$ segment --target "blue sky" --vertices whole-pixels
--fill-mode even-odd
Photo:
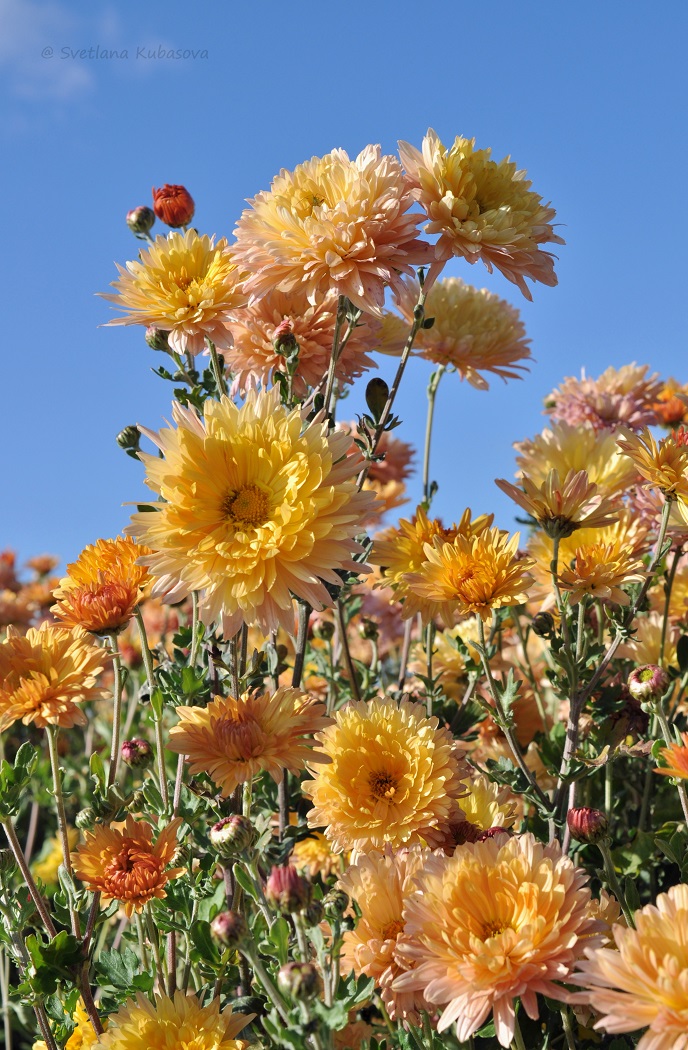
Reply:
[[[123,222],[128,208],[150,201],[150,186],[183,182],[197,201],[196,225],[205,232],[230,236],[244,199],[267,187],[276,171],[341,145],[353,155],[372,141],[393,152],[399,138],[418,144],[430,124],[446,142],[461,133],[526,168],[536,190],[556,208],[567,245],[559,250],[558,288],[535,287],[531,305],[504,278],[458,262],[450,271],[500,294],[521,308],[536,360],[525,382],[493,383],[488,393],[476,392],[450,375],[440,389],[432,474],[441,483],[435,509],[449,520],[470,505],[475,512],[495,511],[499,524],[512,528],[515,508],[492,482],[514,474],[513,442],[543,429],[542,398],[566,376],[635,360],[686,382],[686,85],[683,56],[688,20],[684,3],[530,0],[453,0],[443,5],[414,4],[403,0],[351,0],[345,5],[301,0],[190,7],[175,0],[160,4],[0,0],[0,141],[3,154],[4,288],[1,547],[15,548],[21,560],[47,551],[72,560],[85,544],[116,534],[129,519],[124,502],[140,498],[142,470],[115,445],[115,435],[126,423],[141,422],[156,428],[169,412],[169,389],[149,371],[160,360],[143,342],[142,330],[98,328],[112,313],[95,295],[115,278],[114,262],[135,257],[138,245]],[[414,361],[397,405],[406,439],[422,443],[428,366]],[[380,374],[391,380],[393,363],[382,358]],[[190,52],[185,58],[158,57],[162,52]]]

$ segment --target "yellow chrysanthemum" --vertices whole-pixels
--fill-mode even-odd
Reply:
[[[63,577],[53,595],[56,601],[50,611],[68,626],[80,626],[95,633],[116,631],[128,622],[142,596],[142,591],[149,579],[147,567],[136,564],[137,559],[151,552],[149,548],[140,546],[127,536],[108,540],[100,539],[83,550],[76,562],[67,565],[67,575]]]
[[[688,733],[681,733],[681,737],[682,743],[675,742],[660,750],[659,754],[667,764],[665,766],[655,768],[655,772],[662,775],[673,777],[683,780],[688,780]]]
[[[44,844],[39,857],[31,865],[31,871],[35,878],[39,878],[47,886],[58,885],[58,869],[64,860],[61,840],[59,836],[54,836]],[[72,828],[67,830],[70,850],[74,849],[80,837],[78,829]]]
[[[53,626],[44,621],[38,629],[29,628],[24,636],[13,626],[8,626],[6,638],[0,645],[0,732],[19,719],[26,725],[33,721],[39,729],[49,725],[68,727],[86,724],[86,716],[77,704],[105,697],[107,691],[97,685],[97,680],[109,659],[107,652],[93,644],[87,632],[80,628],[71,629]]]
[[[432,845],[441,841],[444,830],[458,809],[457,797],[467,768],[449,731],[439,726],[437,717],[428,718],[422,705],[384,698],[365,703],[352,702],[337,712],[334,724],[319,735],[315,755],[328,763],[311,770],[315,779],[302,784],[304,793],[312,798],[313,806],[308,815],[309,827],[323,828],[335,851],[379,849],[388,843],[394,847],[416,843]]]
[[[248,292],[258,298],[275,286],[286,293],[302,287],[312,305],[329,291],[345,296],[360,309],[378,315],[383,306],[385,287],[398,288],[402,274],[413,274],[412,266],[426,261],[431,256],[430,246],[419,240],[417,227],[422,216],[408,213],[414,201],[397,158],[382,154],[379,146],[369,145],[352,162],[344,150],[338,149],[297,166],[293,172],[282,170],[273,181],[269,192],[260,192],[243,213],[236,228],[235,258],[252,274],[245,286]]]
[[[192,707],[177,707],[180,722],[170,730],[169,749],[187,756],[191,773],[205,772],[218,786],[226,797],[239,785],[266,770],[277,782],[285,769],[295,773],[303,769],[306,761],[311,755],[314,734],[328,726],[331,720],[325,716],[325,706],[297,688],[279,688],[276,692],[260,694],[245,693],[238,699],[230,697],[216,697],[206,708]]]
[[[626,431],[618,441],[618,446],[625,453],[640,475],[652,484],[657,486],[667,498],[678,499],[685,518],[685,504],[688,499],[688,431],[681,427],[658,442],[646,427],[637,435]]]
[[[518,312],[511,304],[485,289],[476,289],[453,276],[434,283],[428,294],[425,307],[426,317],[435,319],[432,327],[418,331],[414,345],[415,352],[433,363],[455,368],[461,378],[478,389],[487,390],[490,386],[483,373],[491,373],[505,380],[521,378],[520,373],[528,369],[521,362],[530,359],[529,340]],[[388,313],[383,320],[382,336],[379,348],[384,353],[401,354],[414,318],[414,311],[420,292],[418,282],[406,282],[394,298],[401,317]]]
[[[508,157],[498,163],[492,160],[490,149],[475,150],[475,140],[457,137],[451,147],[445,147],[433,129],[429,129],[423,141],[422,152],[404,141],[399,143],[400,156],[416,196],[430,219],[425,231],[440,235],[434,249],[437,262],[430,270],[429,279],[441,268],[441,262],[455,255],[474,263],[481,259],[491,273],[494,266],[509,280],[516,284],[527,299],[532,298],[524,278],[552,286],[557,284],[553,255],[540,247],[546,243],[564,244],[551,225],[556,213],[531,188],[531,183]]]
[[[604,431],[598,433],[591,427],[575,426],[558,422],[532,439],[516,443],[517,459],[521,476],[525,474],[536,488],[545,484],[551,471],[556,468],[560,478],[566,477],[570,471],[577,473],[583,470],[587,471],[589,482],[596,485],[601,495],[610,496],[624,493],[638,475],[632,462],[618,449],[616,434]]]
[[[466,663],[464,657],[455,644],[458,639],[469,647],[469,651],[475,660],[480,660],[477,651],[471,649],[471,642],[479,642],[478,617],[470,617],[452,628],[436,632],[433,641],[433,676],[441,675],[440,686],[445,695],[458,702],[465,690]],[[418,642],[411,645],[408,669],[416,675],[427,675],[427,658],[425,642]]]
[[[134,514],[127,530],[155,551],[143,559],[158,579],[153,593],[175,601],[194,590],[203,592],[200,612],[207,625],[221,617],[225,636],[233,636],[243,623],[259,626],[265,635],[282,625],[290,633],[294,627],[292,595],[302,598],[318,610],[333,603],[323,581],[340,587],[338,569],[363,570],[351,557],[362,549],[353,539],[374,501],[373,495],[356,491],[356,478],[363,460],[346,433],[329,431],[321,417],[304,427],[299,410],[290,411],[280,404],[278,389],[250,393],[240,408],[227,397],[206,402],[204,420],[192,410],[173,405],[176,427],[149,434],[164,456],[140,454],[147,469],[147,483],[165,502],[150,502],[147,512]]]
[[[447,627],[452,627],[457,615],[475,614],[484,619],[490,618],[494,609],[522,604],[526,601],[530,579],[526,573],[531,561],[518,557],[519,533],[510,538],[499,529],[491,528],[470,539],[459,533],[451,543],[436,539],[434,545],[425,544],[425,559],[417,572],[409,574],[406,579],[409,592],[425,602],[425,609],[420,610],[425,620],[429,609],[434,609]],[[406,619],[409,614],[405,603],[403,615]]]
[[[661,610],[652,610],[646,615],[637,617],[634,622],[634,634],[617,649],[618,659],[632,660],[634,664],[641,666],[651,664],[665,666],[677,663],[676,646],[681,633],[676,625],[669,623],[665,631],[663,610],[666,597],[663,585],[656,589],[662,593],[656,596],[661,602]],[[684,616],[688,615],[688,609],[684,606],[681,611]]]
[[[497,1039],[502,1046],[512,1045],[515,1021],[514,1001],[517,996],[529,1017],[538,1017],[537,994],[564,1001],[567,993],[555,981],[565,980],[585,947],[594,945],[594,934],[602,927],[588,916],[590,896],[585,872],[575,867],[556,842],[546,847],[530,833],[517,837],[498,836],[479,843],[463,845],[451,858],[432,856],[416,878],[418,890],[407,898],[404,910],[405,936],[398,953],[415,968],[397,978],[394,986],[401,990],[423,989],[427,1000],[444,1008],[437,1031],[455,1024],[458,1042],[466,1042],[493,1013]]]
[[[177,846],[177,834],[182,818],[173,819],[158,835],[154,845],[152,840],[154,827],[146,821],[137,821],[129,814],[123,826],[106,827],[98,824],[92,831],[84,831],[85,842],[76,849],[74,856],[74,870],[76,875],[91,891],[100,893],[104,906],[112,900],[119,900],[127,915],[131,916],[134,911],[139,912],[149,900],[166,897],[164,888],[167,882],[181,875],[185,868],[168,868]]]
[[[625,606],[630,604],[630,598],[622,588],[630,583],[641,582],[646,578],[646,572],[642,558],[627,547],[620,536],[608,542],[600,541],[576,546],[571,564],[559,571],[559,583],[561,588],[568,591],[571,604],[578,604],[585,596]]]
[[[324,880],[341,871],[343,855],[334,853],[328,839],[321,832],[312,832],[309,836],[296,842],[289,859],[289,863],[302,873],[313,879],[319,876]]]
[[[485,775],[477,774],[465,782],[466,794],[462,796],[460,805],[466,820],[481,830],[487,830],[494,827],[512,828],[516,820],[516,808],[508,790],[491,781]]]
[[[533,517],[548,535],[554,538],[562,538],[570,535],[581,527],[599,528],[617,521],[620,505],[597,493],[597,486],[589,481],[587,471],[569,471],[562,482],[557,470],[553,468],[539,487],[525,474],[521,479],[522,488],[518,488],[504,479],[496,479],[496,483],[500,489]]]
[[[81,998],[77,1003],[73,1019],[76,1023],[74,1030],[65,1044],[65,1050],[93,1050],[98,1044],[98,1037],[94,1030]],[[105,1030],[109,1027],[107,1019],[102,1022]]]
[[[579,964],[580,973],[573,980],[587,989],[575,996],[576,1001],[589,1005],[603,1015],[594,1027],[610,1033],[630,1032],[643,1028],[649,1028],[637,1044],[637,1050],[679,1050],[688,1044],[688,884],[678,884],[658,896],[655,904],[645,906],[634,914],[635,929],[616,924],[612,927],[616,948],[599,948],[586,951],[587,959]]]
[[[337,885],[356,902],[361,913],[355,929],[344,932],[341,960],[342,974],[353,970],[356,976],[363,975],[374,978],[391,1019],[400,1019],[413,1024],[419,1024],[418,1010],[430,1009],[420,993],[393,992],[392,985],[394,979],[407,968],[397,955],[397,947],[405,926],[402,914],[405,899],[415,890],[414,878],[432,853],[429,849],[416,846],[393,851],[389,846],[384,853],[375,851],[360,857],[339,879]]]
[[[244,1050],[249,1045],[247,1041],[235,1038],[255,1016],[232,1012],[231,1005],[220,1011],[220,997],[213,998],[206,1006],[202,1006],[196,995],[176,991],[173,999],[156,993],[153,1004],[140,994],[126,1003],[110,1018],[110,1027],[95,1045],[100,1050]]]
[[[183,234],[171,232],[167,237],[158,236],[153,245],[141,251],[139,260],[127,262],[126,269],[118,265],[119,280],[111,283],[117,292],[101,296],[127,312],[125,316],[112,319],[107,325],[153,325],[167,331],[170,347],[180,353],[188,352],[195,355],[203,351],[206,337],[221,350],[231,345],[232,339],[228,324],[231,312],[247,303],[247,297],[241,286],[241,279],[247,277],[238,266],[225,238],[215,244],[213,239],[190,230]]]

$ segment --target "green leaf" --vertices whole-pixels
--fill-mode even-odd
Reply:
[[[128,947],[120,951],[110,951],[106,950],[101,953],[95,966],[96,972],[114,987],[126,989],[131,986],[139,969],[139,959],[133,950]]]
[[[106,775],[103,761],[99,753],[95,752],[91,755],[89,763],[90,775],[94,781],[97,792],[104,794],[106,786]]]
[[[237,863],[234,867],[233,872],[234,878],[237,883],[252,900],[257,900],[258,896],[257,891],[249,874],[243,866]]]
[[[210,923],[206,920],[195,920],[190,929],[190,937],[194,947],[198,952],[202,959],[215,967],[220,966],[220,955],[211,934],[210,927]]]
[[[288,952],[290,932],[290,927],[285,917],[280,916],[273,924],[268,934],[269,939],[275,946],[281,966],[286,963],[288,956]]]
[[[624,881],[624,895],[629,908],[632,912],[636,911],[641,907],[641,903],[637,888],[636,880],[628,876]]]

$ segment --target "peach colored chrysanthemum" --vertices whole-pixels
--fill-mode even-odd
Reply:
[[[376,450],[376,459],[371,461],[364,484],[364,490],[373,492],[377,501],[372,510],[370,524],[376,525],[386,514],[408,502],[407,491],[404,482],[413,474],[415,451],[412,445],[387,433],[383,433]],[[356,423],[347,422],[339,425],[355,439],[361,437]]]
[[[243,623],[260,627],[265,636],[281,625],[290,633],[294,626],[292,594],[320,609],[333,603],[325,584],[342,585],[337,569],[366,570],[352,558],[361,549],[355,538],[375,499],[371,493],[357,492],[355,481],[363,460],[346,433],[330,431],[321,416],[304,426],[299,410],[290,411],[281,405],[277,387],[267,391],[251,391],[240,408],[227,397],[206,402],[204,420],[191,409],[173,405],[173,416],[177,426],[148,434],[163,452],[163,457],[141,453],[149,487],[165,501],[148,503],[148,511],[134,514],[128,531],[155,551],[143,559],[157,580],[152,594],[176,601],[194,590],[202,592],[201,615],[207,625],[222,617],[224,635],[232,637]]]
[[[119,280],[111,283],[117,293],[103,293],[102,297],[126,312],[125,316],[112,319],[107,325],[152,325],[168,332],[169,347],[180,353],[188,352],[195,355],[203,351],[206,339],[211,340],[221,351],[231,345],[231,335],[228,324],[232,311],[245,305],[248,298],[240,285],[244,276],[225,238],[215,243],[214,239],[190,230],[183,234],[175,233],[157,237],[154,243],[141,252],[138,260],[128,262],[126,269],[118,265]]]
[[[659,392],[653,405],[656,416],[654,422],[672,428],[688,422],[688,386],[679,384],[674,378],[670,377]]]
[[[235,258],[252,274],[244,287],[256,299],[275,287],[287,292],[302,288],[313,305],[329,291],[344,296],[363,311],[378,315],[384,304],[385,287],[398,288],[402,274],[413,274],[412,266],[430,260],[431,247],[419,239],[417,227],[423,216],[409,213],[414,201],[397,158],[382,154],[379,146],[369,145],[352,161],[342,148],[299,165],[291,172],[284,169],[274,178],[269,191],[258,194],[243,213],[236,228]]]
[[[568,536],[581,527],[598,528],[611,524],[618,519],[619,504],[598,494],[597,486],[590,482],[587,471],[569,471],[562,481],[557,470],[553,468],[539,487],[526,474],[521,477],[521,489],[503,479],[496,479],[497,486],[535,519],[549,537],[560,538]]]
[[[342,974],[352,971],[358,976],[363,975],[374,978],[390,1018],[403,1020],[414,1025],[419,1024],[419,1010],[434,1012],[419,991],[395,992],[392,987],[393,980],[406,969],[396,950],[402,941],[405,922],[402,915],[405,898],[415,890],[414,877],[432,853],[429,849],[416,846],[394,851],[388,846],[384,852],[373,851],[359,858],[338,880],[337,886],[355,901],[361,913],[355,928],[344,933],[341,960]]]
[[[203,1007],[197,995],[176,991],[173,998],[155,993],[153,1004],[140,994],[129,1000],[115,1013],[110,1016],[110,1027],[96,1045],[99,1050],[245,1050],[249,1045],[248,1041],[236,1037],[255,1015],[251,1014],[233,1013],[231,1005],[220,1011],[220,997],[214,997]]]
[[[451,147],[444,146],[433,129],[429,129],[423,141],[422,152],[406,142],[399,142],[400,156],[415,195],[430,219],[425,232],[439,235],[435,248],[435,262],[429,271],[428,282],[432,281],[444,261],[455,255],[474,263],[481,259],[491,273],[494,266],[509,280],[517,285],[527,300],[532,297],[524,278],[552,286],[558,284],[554,269],[554,256],[540,246],[549,243],[564,244],[562,238],[555,234],[552,223],[556,213],[531,187],[531,183],[508,157],[498,163],[492,160],[490,148],[475,150],[475,140],[457,137]]]
[[[50,612],[69,626],[80,626],[95,633],[117,631],[129,621],[142,595],[142,590],[150,578],[147,568],[136,563],[140,557],[152,553],[149,548],[140,546],[128,537],[117,537],[109,540],[100,539],[83,549],[76,562],[67,565],[67,575],[63,577],[53,595],[56,601]]]
[[[527,600],[530,579],[527,572],[531,560],[518,556],[519,533],[510,538],[497,528],[490,528],[471,538],[459,533],[450,543],[435,538],[434,545],[426,543],[424,560],[417,571],[406,576],[406,584],[410,593],[425,603],[425,609],[420,610],[425,620],[428,609],[436,610],[447,628],[453,625],[457,615],[477,614],[483,619],[490,618],[494,609],[522,604]],[[408,618],[408,603],[404,604],[403,617]]]
[[[589,948],[572,981],[586,989],[572,997],[573,1001],[590,1005],[602,1015],[594,1027],[610,1033],[630,1032],[644,1028],[648,1029],[637,1044],[637,1050],[682,1050],[688,1043],[688,884],[678,884],[658,896],[655,904],[650,904],[634,913],[635,930],[616,923],[612,928],[616,948]]]
[[[573,426],[590,425],[597,431],[617,429],[622,426],[634,431],[655,423],[656,413],[654,402],[662,390],[662,384],[656,372],[648,376],[649,366],[639,366],[634,363],[617,369],[609,367],[596,379],[588,378],[583,370],[580,378],[569,377],[545,399],[545,411],[556,421],[563,421]]]
[[[560,477],[566,477],[569,472],[587,471],[590,483],[597,485],[600,494],[606,496],[624,493],[637,477],[637,472],[634,466],[617,446],[617,435],[607,432],[597,432],[591,427],[579,426],[575,427],[565,423],[555,423],[552,427],[544,430],[533,439],[515,443],[520,476],[527,475],[535,486],[543,485],[552,469],[556,469]]]
[[[298,689],[282,687],[271,693],[245,693],[238,699],[231,697],[217,697],[206,707],[180,707],[176,709],[181,721],[170,730],[169,749],[187,756],[191,773],[206,772],[227,798],[238,785],[266,770],[277,783],[285,769],[293,773],[300,771],[311,754],[314,734],[328,726],[331,720],[325,716],[325,706]]]
[[[67,728],[86,723],[86,716],[78,704],[103,698],[107,692],[98,683],[98,677],[110,659],[102,648],[93,645],[86,631],[80,628],[69,629],[44,623],[37,629],[29,628],[24,636],[13,626],[8,626],[6,638],[0,645],[0,732],[19,719],[26,725],[32,722],[40,729],[50,724]]]
[[[404,910],[405,937],[398,953],[415,968],[397,978],[394,986],[401,990],[423,989],[427,1000],[444,1008],[437,1029],[442,1032],[455,1023],[458,1042],[466,1042],[492,1014],[499,1044],[508,1047],[513,1040],[515,1023],[514,1001],[518,996],[528,1017],[538,1018],[538,994],[565,1001],[567,993],[557,982],[566,980],[584,946],[595,946],[594,935],[601,926],[588,916],[590,894],[586,872],[575,867],[556,842],[546,847],[530,833],[516,837],[498,836],[479,843],[463,845],[451,858],[431,856],[416,878],[418,890],[407,898]]]
[[[660,750],[659,754],[667,765],[655,768],[655,772],[662,775],[674,777],[683,780],[688,780],[688,733],[683,732],[681,736],[682,743],[675,742]]]
[[[266,385],[271,379],[275,370],[286,371],[285,357],[277,352],[275,342],[277,329],[285,322],[289,323],[291,335],[299,347],[294,383],[297,390],[303,394],[307,386],[316,386],[326,375],[332,352],[338,306],[338,294],[331,290],[311,304],[308,300],[305,288],[296,288],[288,294],[271,287],[262,297],[243,308],[233,311],[229,327],[235,344],[224,353],[226,363],[241,390],[259,381]],[[348,383],[376,365],[369,354],[376,346],[377,323],[370,316],[359,321],[337,360],[335,377],[343,383]]]
[[[642,558],[626,546],[620,537],[608,542],[590,542],[576,547],[571,564],[562,568],[559,574],[560,587],[569,592],[570,604],[577,604],[586,596],[603,601],[626,606],[630,604],[629,594],[621,588],[630,584],[644,581],[646,573]]]
[[[660,664],[662,667],[677,663],[676,646],[682,631],[673,623],[664,624],[664,611],[666,596],[663,583],[651,589],[650,596],[651,605],[655,598],[659,605],[659,609],[651,609],[648,614],[637,618],[634,622],[634,631],[632,636],[618,648],[617,655],[619,659],[631,660],[636,665]],[[684,612],[688,616],[688,608],[684,608]]]
[[[73,854],[75,875],[93,892],[100,892],[104,906],[112,900],[119,900],[127,916],[141,911],[146,903],[155,898],[161,899],[166,896],[164,888],[167,882],[183,873],[184,868],[168,868],[177,847],[177,833],[182,820],[176,817],[161,831],[153,845],[153,826],[145,821],[138,821],[128,814],[124,824],[110,827],[99,825],[84,832],[84,841]]]
[[[637,435],[624,431],[618,441],[618,446],[627,456],[641,476],[661,490],[665,497],[678,500],[683,505],[688,499],[688,431],[681,427],[658,442],[646,427]]]
[[[528,367],[520,362],[530,360],[531,354],[525,328],[518,312],[511,304],[485,289],[476,289],[453,276],[436,282],[427,294],[425,316],[434,320],[432,327],[418,331],[414,344],[414,352],[436,364],[453,367],[462,379],[478,389],[488,390],[489,384],[483,373],[496,375],[505,380],[519,378]],[[420,289],[417,281],[406,281],[394,298],[401,317],[388,313],[383,320],[380,350],[385,353],[398,354],[402,352],[411,325]]]
[[[403,700],[399,702],[387,697],[366,703],[352,702],[336,713],[335,723],[319,735],[315,755],[326,763],[310,770],[315,778],[302,784],[303,791],[314,801],[308,816],[309,827],[323,828],[335,851],[381,849],[388,843],[394,847],[419,843],[432,845],[440,841],[448,822],[456,812],[459,784],[466,774],[466,766],[449,731],[439,726],[437,717],[428,718],[422,705]]]

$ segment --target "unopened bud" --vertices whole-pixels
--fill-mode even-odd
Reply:
[[[168,339],[169,335],[169,331],[162,329],[155,325],[151,325],[146,328],[144,337],[147,344],[150,348],[156,351],[161,351],[168,352],[170,348]]]
[[[232,815],[222,819],[211,827],[209,834],[209,838],[213,847],[221,857],[226,858],[234,857],[250,848],[256,837],[255,829],[249,819],[241,815]]]
[[[571,837],[580,842],[593,844],[600,841],[606,836],[608,828],[608,820],[604,812],[588,807],[575,807],[567,812],[567,822]]]
[[[299,345],[293,332],[293,323],[289,318],[285,318],[278,326],[275,330],[273,337],[273,344],[276,354],[288,358],[292,357],[299,349]]]
[[[547,637],[553,633],[555,626],[555,622],[553,616],[548,611],[543,611],[538,613],[532,618],[531,626],[533,633],[540,637]]]
[[[75,819],[75,827],[81,830],[92,828],[96,821],[96,815],[95,810],[91,807],[86,807],[78,812]]]
[[[220,913],[211,921],[210,926],[211,935],[218,944],[224,947],[236,950],[246,943],[249,933],[246,921],[240,913],[228,910]]]
[[[4,875],[11,875],[16,868],[16,861],[12,852],[10,849],[0,849],[0,872]]]
[[[333,918],[337,918],[342,916],[349,906],[349,897],[342,889],[334,888],[325,895],[322,902],[324,907],[326,916]]]
[[[130,425],[123,428],[118,434],[116,438],[117,444],[122,448],[128,450],[138,450],[141,436],[138,428],[134,425]]]
[[[359,627],[359,633],[362,639],[376,641],[379,636],[379,628],[377,623],[371,619],[366,617],[361,620]]]
[[[312,900],[306,908],[304,914],[307,926],[317,926],[322,922],[325,917],[325,909],[322,901],[318,900]]]
[[[320,986],[320,977],[317,969],[313,964],[306,962],[290,962],[281,967],[277,976],[277,982],[279,990],[296,1000],[308,1000],[318,994]]]
[[[318,618],[313,626],[313,635],[320,640],[328,641],[332,639],[335,631],[334,623],[328,620]]]
[[[153,760],[153,750],[151,744],[143,738],[135,738],[133,739],[124,741],[121,746],[121,758],[127,765],[137,768],[144,768],[150,765]]]
[[[268,902],[283,914],[299,913],[310,904],[311,894],[311,888],[309,882],[298,873],[295,867],[288,865],[281,867],[273,867],[265,887],[265,895]]]
[[[155,223],[155,214],[152,209],[146,206],[139,206],[129,211],[126,216],[126,222],[129,228],[134,234],[138,236],[147,234]]]
[[[380,420],[382,413],[387,402],[389,394],[389,388],[387,383],[382,379],[378,377],[374,377],[368,382],[365,393],[365,399],[372,416],[376,423]]]
[[[656,665],[649,664],[635,668],[630,674],[627,681],[628,690],[635,699],[646,702],[651,702],[660,700],[667,690],[670,682],[668,672]]]
[[[191,221],[195,212],[195,204],[191,196],[184,186],[178,185],[165,184],[160,188],[152,190],[154,211],[156,216],[172,228],[184,227]]]

